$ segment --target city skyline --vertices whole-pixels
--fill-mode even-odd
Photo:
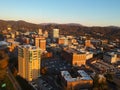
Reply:
[[[39,24],[40,23],[77,23],[88,26],[109,26],[113,25],[116,26],[120,26],[120,17],[119,19],[120,13],[120,9],[119,11],[120,6],[119,5],[120,1],[116,0],[90,0],[92,1],[86,0],[71,0],[67,1],[63,0],[42,0],[21,0],[5,0],[0,2],[0,11],[2,12],[0,16],[0,19],[7,20],[24,20],[28,22]]]

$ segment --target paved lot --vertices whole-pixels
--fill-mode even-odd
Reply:
[[[30,83],[34,88],[36,90],[62,90],[60,86],[58,85],[57,85],[56,81],[53,77],[49,76],[42,76],[38,78],[39,79],[34,80]]]
[[[69,70],[71,67],[71,65],[66,63],[65,61],[57,59],[51,59],[47,60],[43,60],[42,63],[42,67],[47,67],[48,72],[51,73],[56,73],[57,74],[61,72],[59,71],[65,70]]]
[[[35,89],[36,90],[62,90],[62,88],[56,81],[56,80],[55,76],[61,73],[59,72],[63,70],[67,70],[71,69],[71,65],[66,63],[66,62],[62,60],[55,58],[57,59],[52,59],[42,60],[41,65],[41,67],[46,67],[47,69],[48,75],[44,75],[35,80],[32,81],[31,84]]]

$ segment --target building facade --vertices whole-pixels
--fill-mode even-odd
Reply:
[[[40,47],[44,52],[46,49],[46,39],[43,37],[36,37],[34,43],[35,41],[35,46],[38,47]]]
[[[64,88],[64,90],[79,90],[83,88],[89,89],[88,88],[92,87],[93,83],[93,81],[91,77],[83,70],[79,70],[75,72],[74,73],[78,74],[75,76],[75,74],[74,75],[72,71],[71,73],[67,71],[61,71],[61,82]]]
[[[116,63],[117,61],[117,54],[116,54],[112,52],[107,52],[109,53],[105,53],[103,56],[103,60],[109,63]]]
[[[42,34],[42,29],[38,29],[38,35],[42,35],[43,33]]]
[[[90,40],[85,40],[85,46],[87,47],[91,47],[91,45],[92,45]]]
[[[44,31],[43,37],[44,36],[46,38],[48,38],[48,31]]]
[[[53,33],[52,34],[53,38],[58,38],[59,36],[59,29],[53,29]]]
[[[73,49],[65,49],[67,50],[63,50],[62,55],[63,59],[64,59],[69,63],[74,66],[79,66],[87,64],[86,63],[86,53],[84,53],[77,51]]]
[[[41,58],[41,52],[40,48],[34,47],[36,46],[26,45],[20,45],[22,46],[18,46],[18,71],[20,76],[29,81],[33,81],[32,80],[37,78],[38,76],[39,78],[40,72]]]

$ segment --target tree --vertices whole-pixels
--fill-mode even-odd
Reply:
[[[8,64],[9,57],[8,56],[5,52],[4,50],[0,50],[0,80],[4,80],[5,77]]]
[[[106,82],[106,78],[102,75],[96,75],[94,78],[94,86],[93,90],[108,90],[108,87]]]
[[[41,74],[45,75],[47,72],[47,67],[43,67],[42,69],[41,67]]]
[[[3,34],[0,34],[0,41],[3,41],[4,39],[4,38]]]
[[[106,79],[111,82],[113,81],[113,74],[112,73],[108,73],[106,74],[105,75]]]

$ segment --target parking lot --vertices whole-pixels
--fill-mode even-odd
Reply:
[[[65,61],[58,59],[49,59],[45,60],[42,60],[41,63],[41,68],[44,67],[48,68],[47,69],[47,71],[48,75],[45,75],[41,76],[35,80],[34,79],[31,83],[30,81],[31,87],[32,85],[34,89],[37,90],[63,90],[61,89],[62,87],[61,86],[57,84],[55,76],[60,74],[60,71],[64,70],[68,70],[71,69],[71,65],[69,64]]]
[[[53,77],[47,76],[42,76],[38,78],[39,79],[34,80],[31,82],[30,83],[32,87],[36,90],[62,90],[60,86],[56,83],[56,81]]]
[[[63,70],[67,70],[71,69],[71,65],[67,63],[65,63],[67,62],[62,60],[56,59],[50,59],[48,60],[44,60],[40,63],[43,63],[41,64],[42,66],[40,67],[46,67],[49,74],[50,73],[54,73],[56,74],[61,73],[59,72]]]

